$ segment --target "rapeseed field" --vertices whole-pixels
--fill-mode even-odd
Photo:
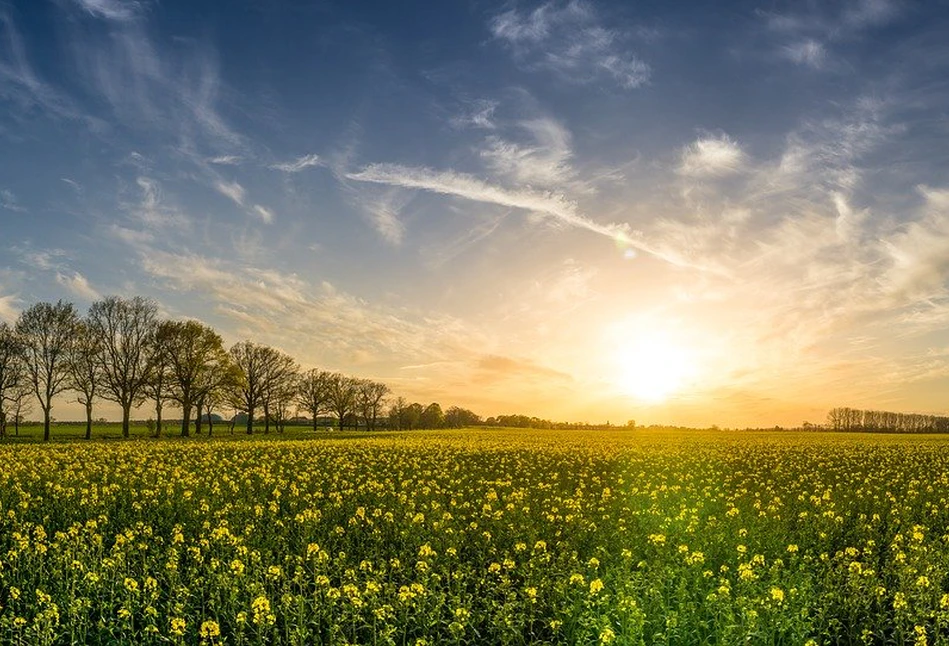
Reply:
[[[0,446],[0,642],[12,644],[429,644],[949,644],[949,442],[937,437],[700,432],[578,432],[465,430],[342,438],[100,442]]]

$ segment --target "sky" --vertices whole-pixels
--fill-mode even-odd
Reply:
[[[81,312],[102,295],[151,296],[164,317],[197,319],[215,327],[229,343],[248,338],[292,353],[304,368],[317,367],[384,381],[409,400],[464,406],[484,415],[521,413],[559,420],[750,426],[821,422],[831,406],[949,413],[949,1],[864,0],[729,3],[583,0],[540,2],[366,2],[274,0],[0,0],[0,318],[11,321],[34,301],[72,300]],[[64,398],[52,413],[61,419],[82,417],[80,407]]]

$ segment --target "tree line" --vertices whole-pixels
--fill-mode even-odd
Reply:
[[[122,407],[122,437],[129,437],[131,411],[151,401],[156,416],[155,435],[162,434],[164,409],[171,405],[182,411],[180,434],[201,433],[204,421],[213,432],[214,411],[226,407],[244,414],[246,433],[253,434],[255,422],[263,421],[266,433],[272,426],[282,431],[294,412],[305,412],[316,430],[320,416],[332,416],[340,429],[362,423],[368,431],[382,426],[400,429],[458,427],[481,423],[479,415],[455,406],[444,412],[436,402],[426,407],[399,397],[391,399],[391,389],[383,383],[319,369],[303,371],[292,357],[276,348],[243,340],[226,349],[222,337],[211,327],[196,321],[159,320],[156,302],[139,296],[127,299],[112,296],[93,303],[85,316],[80,316],[74,305],[65,301],[36,303],[21,313],[15,324],[0,323],[0,437],[5,437],[10,413],[18,425],[31,402],[38,403],[43,415],[43,441],[49,441],[53,399],[71,391],[86,411],[85,438],[91,438],[95,401],[110,401]]]
[[[827,416],[827,426],[830,430],[846,432],[885,432],[908,433],[949,433],[949,417],[942,416],[870,410],[862,410],[844,407],[830,409]]]

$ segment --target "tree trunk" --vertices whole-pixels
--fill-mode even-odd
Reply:
[[[85,406],[86,410],[86,426],[85,439],[90,441],[92,432],[92,414],[93,406],[92,408],[91,397],[90,400]]]
[[[265,434],[268,434],[270,431],[270,420],[269,405],[265,403],[264,407],[265,425]]]
[[[163,408],[160,401],[156,401],[156,427],[154,435],[155,438],[160,438],[162,431],[162,412]]]
[[[131,402],[128,403],[122,405],[123,411],[123,419],[122,426],[123,438],[129,438],[130,422],[130,416]]]
[[[50,418],[51,406],[43,407],[44,415],[44,442],[48,442],[50,439],[50,428],[51,420]]]
[[[253,426],[254,408],[249,406],[247,413],[246,430],[246,434],[250,435],[253,434]]]
[[[190,425],[191,403],[187,400],[182,403],[182,423],[180,436],[184,437],[188,437],[190,433]]]
[[[341,433],[343,429],[344,419],[345,414],[341,411],[338,417],[338,429]]]
[[[0,438],[6,438],[6,414],[0,406]]]
[[[316,411],[314,409],[313,413],[313,417],[312,422],[313,431],[316,432],[318,429],[318,423]]]
[[[197,436],[201,435],[202,423],[203,398],[199,398],[196,404],[195,434]]]
[[[211,437],[213,432],[213,423],[211,415],[211,406],[209,403],[206,409],[208,428],[208,437]]]

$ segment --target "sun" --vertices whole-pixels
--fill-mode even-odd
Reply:
[[[647,402],[660,403],[682,390],[695,372],[695,361],[691,354],[682,346],[659,334],[652,334],[639,337],[620,347],[617,353],[618,373],[615,378],[617,386],[626,394]]]

